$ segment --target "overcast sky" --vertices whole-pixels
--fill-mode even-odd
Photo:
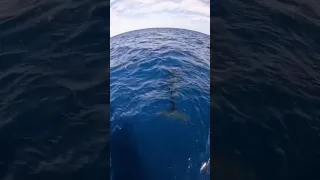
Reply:
[[[110,32],[111,37],[122,33],[134,30],[147,28],[164,27],[180,28],[198,31],[210,35],[210,0],[110,0],[111,7],[110,12],[111,21]]]

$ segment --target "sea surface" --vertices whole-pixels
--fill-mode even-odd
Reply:
[[[320,5],[319,1],[311,0],[300,1],[296,0],[213,0],[211,4],[211,58],[211,160],[214,165],[211,170],[212,178],[226,177],[230,179],[289,180],[320,180],[320,53]],[[232,174],[238,174],[237,178],[231,178]]]
[[[0,0],[0,179],[37,180],[65,180],[109,179],[109,136],[109,93],[109,53],[109,2],[100,0],[48,0],[44,1],[30,0]],[[211,135],[211,176],[216,177],[229,175],[230,179],[258,179],[319,180],[320,153],[319,112],[320,97],[319,50],[320,43],[319,2],[315,0],[236,0],[211,0],[211,7],[211,96]],[[199,161],[192,164],[198,166],[203,162]],[[194,173],[198,173],[198,167],[194,168]],[[231,176],[238,173],[237,178]],[[187,124],[186,128],[194,127]],[[188,138],[181,139],[186,142]]]
[[[109,179],[109,88],[109,1],[95,0],[48,0],[44,1],[32,0],[0,0],[0,179],[9,180],[96,180]]]
[[[209,145],[210,117],[210,36],[205,34],[189,30],[168,28],[153,28],[128,32],[110,38],[110,87],[111,153],[112,175],[115,180],[135,179],[156,180],[193,180],[201,178],[209,178],[209,174],[199,172],[202,165],[210,159]],[[161,112],[172,109],[171,98],[176,104],[175,109],[188,115],[188,120],[181,120],[170,117],[161,116]]]

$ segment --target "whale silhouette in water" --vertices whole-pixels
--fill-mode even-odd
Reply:
[[[181,111],[178,111],[177,109],[175,97],[176,91],[177,91],[175,85],[177,83],[176,81],[178,80],[175,72],[173,71],[169,71],[170,77],[168,81],[168,87],[170,95],[170,100],[171,108],[167,110],[160,112],[158,115],[163,117],[186,121],[190,119],[188,115],[185,113]]]
[[[111,160],[112,176],[112,180],[130,180],[128,179],[137,180],[148,180],[155,179],[156,175],[152,175],[150,178],[150,173],[148,173],[148,169],[142,159],[139,153],[138,144],[137,140],[135,136],[134,127],[134,122],[126,120],[123,120],[121,124],[121,128],[118,128],[111,136],[111,143],[110,147],[111,155],[110,154]],[[174,72],[170,72],[170,77],[168,81],[168,86],[170,94],[170,99],[171,107],[168,109],[159,113],[160,116],[172,119],[183,120],[189,120],[189,116],[183,112],[177,110],[176,102],[175,97],[176,89],[175,85],[177,80]]]

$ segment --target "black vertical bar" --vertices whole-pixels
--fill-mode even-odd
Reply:
[[[0,179],[35,180],[88,180],[105,180],[110,178],[109,141],[109,106],[110,102],[109,73],[110,62],[109,57],[109,1],[102,0],[78,1],[0,1]]]
[[[288,179],[292,180],[305,179],[320,179],[319,167],[320,163],[319,109],[320,105],[319,67],[319,12],[319,6],[310,1],[301,2],[295,1],[281,1],[275,0],[269,1],[247,0],[249,1],[213,0],[211,4],[211,91],[211,165],[212,179],[253,179],[266,180],[270,179],[279,180]]]

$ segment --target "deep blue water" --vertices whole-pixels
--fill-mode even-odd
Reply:
[[[0,0],[0,179],[29,180],[65,180],[109,179],[109,75],[108,71],[109,63],[109,2],[96,0],[63,1],[49,0],[44,1],[28,0],[23,1],[11,0]]]
[[[109,135],[109,75],[108,70],[109,60],[109,7],[107,1],[52,1],[33,1],[1,0],[0,6],[0,178],[24,180],[61,179],[108,179]],[[249,172],[254,171],[255,179],[319,180],[320,176],[318,169],[320,161],[319,108],[319,2],[312,0],[270,0],[266,1],[254,0],[211,0],[211,39],[211,121],[211,154],[213,167],[211,171],[211,176],[218,176],[224,173],[231,176],[234,169],[247,168]],[[244,175],[235,179],[251,179]],[[194,168],[194,172],[198,173],[198,168]]]
[[[230,175],[236,169],[246,169],[248,173],[237,173],[238,177],[233,179],[254,179],[269,180],[273,179],[306,180],[313,180],[320,179],[320,100],[320,20],[320,5],[318,1],[308,0],[303,1],[293,0],[269,0],[265,1],[253,0],[216,0],[211,2],[211,34],[212,38],[211,63],[211,156],[214,167],[210,170],[214,178]],[[249,178],[249,174],[254,176]]]
[[[159,29],[147,29],[130,32],[115,36],[110,39],[110,81],[111,155],[114,180],[135,179],[161,180],[165,179],[190,180],[199,179],[201,175],[209,177],[208,173],[200,175],[200,166],[210,158],[208,139],[209,135],[210,113],[210,36],[205,34],[187,30],[158,28]],[[172,88],[175,94],[176,109],[189,115],[189,120],[185,121],[159,116],[158,113],[171,109],[170,98],[170,92],[167,88]]]

